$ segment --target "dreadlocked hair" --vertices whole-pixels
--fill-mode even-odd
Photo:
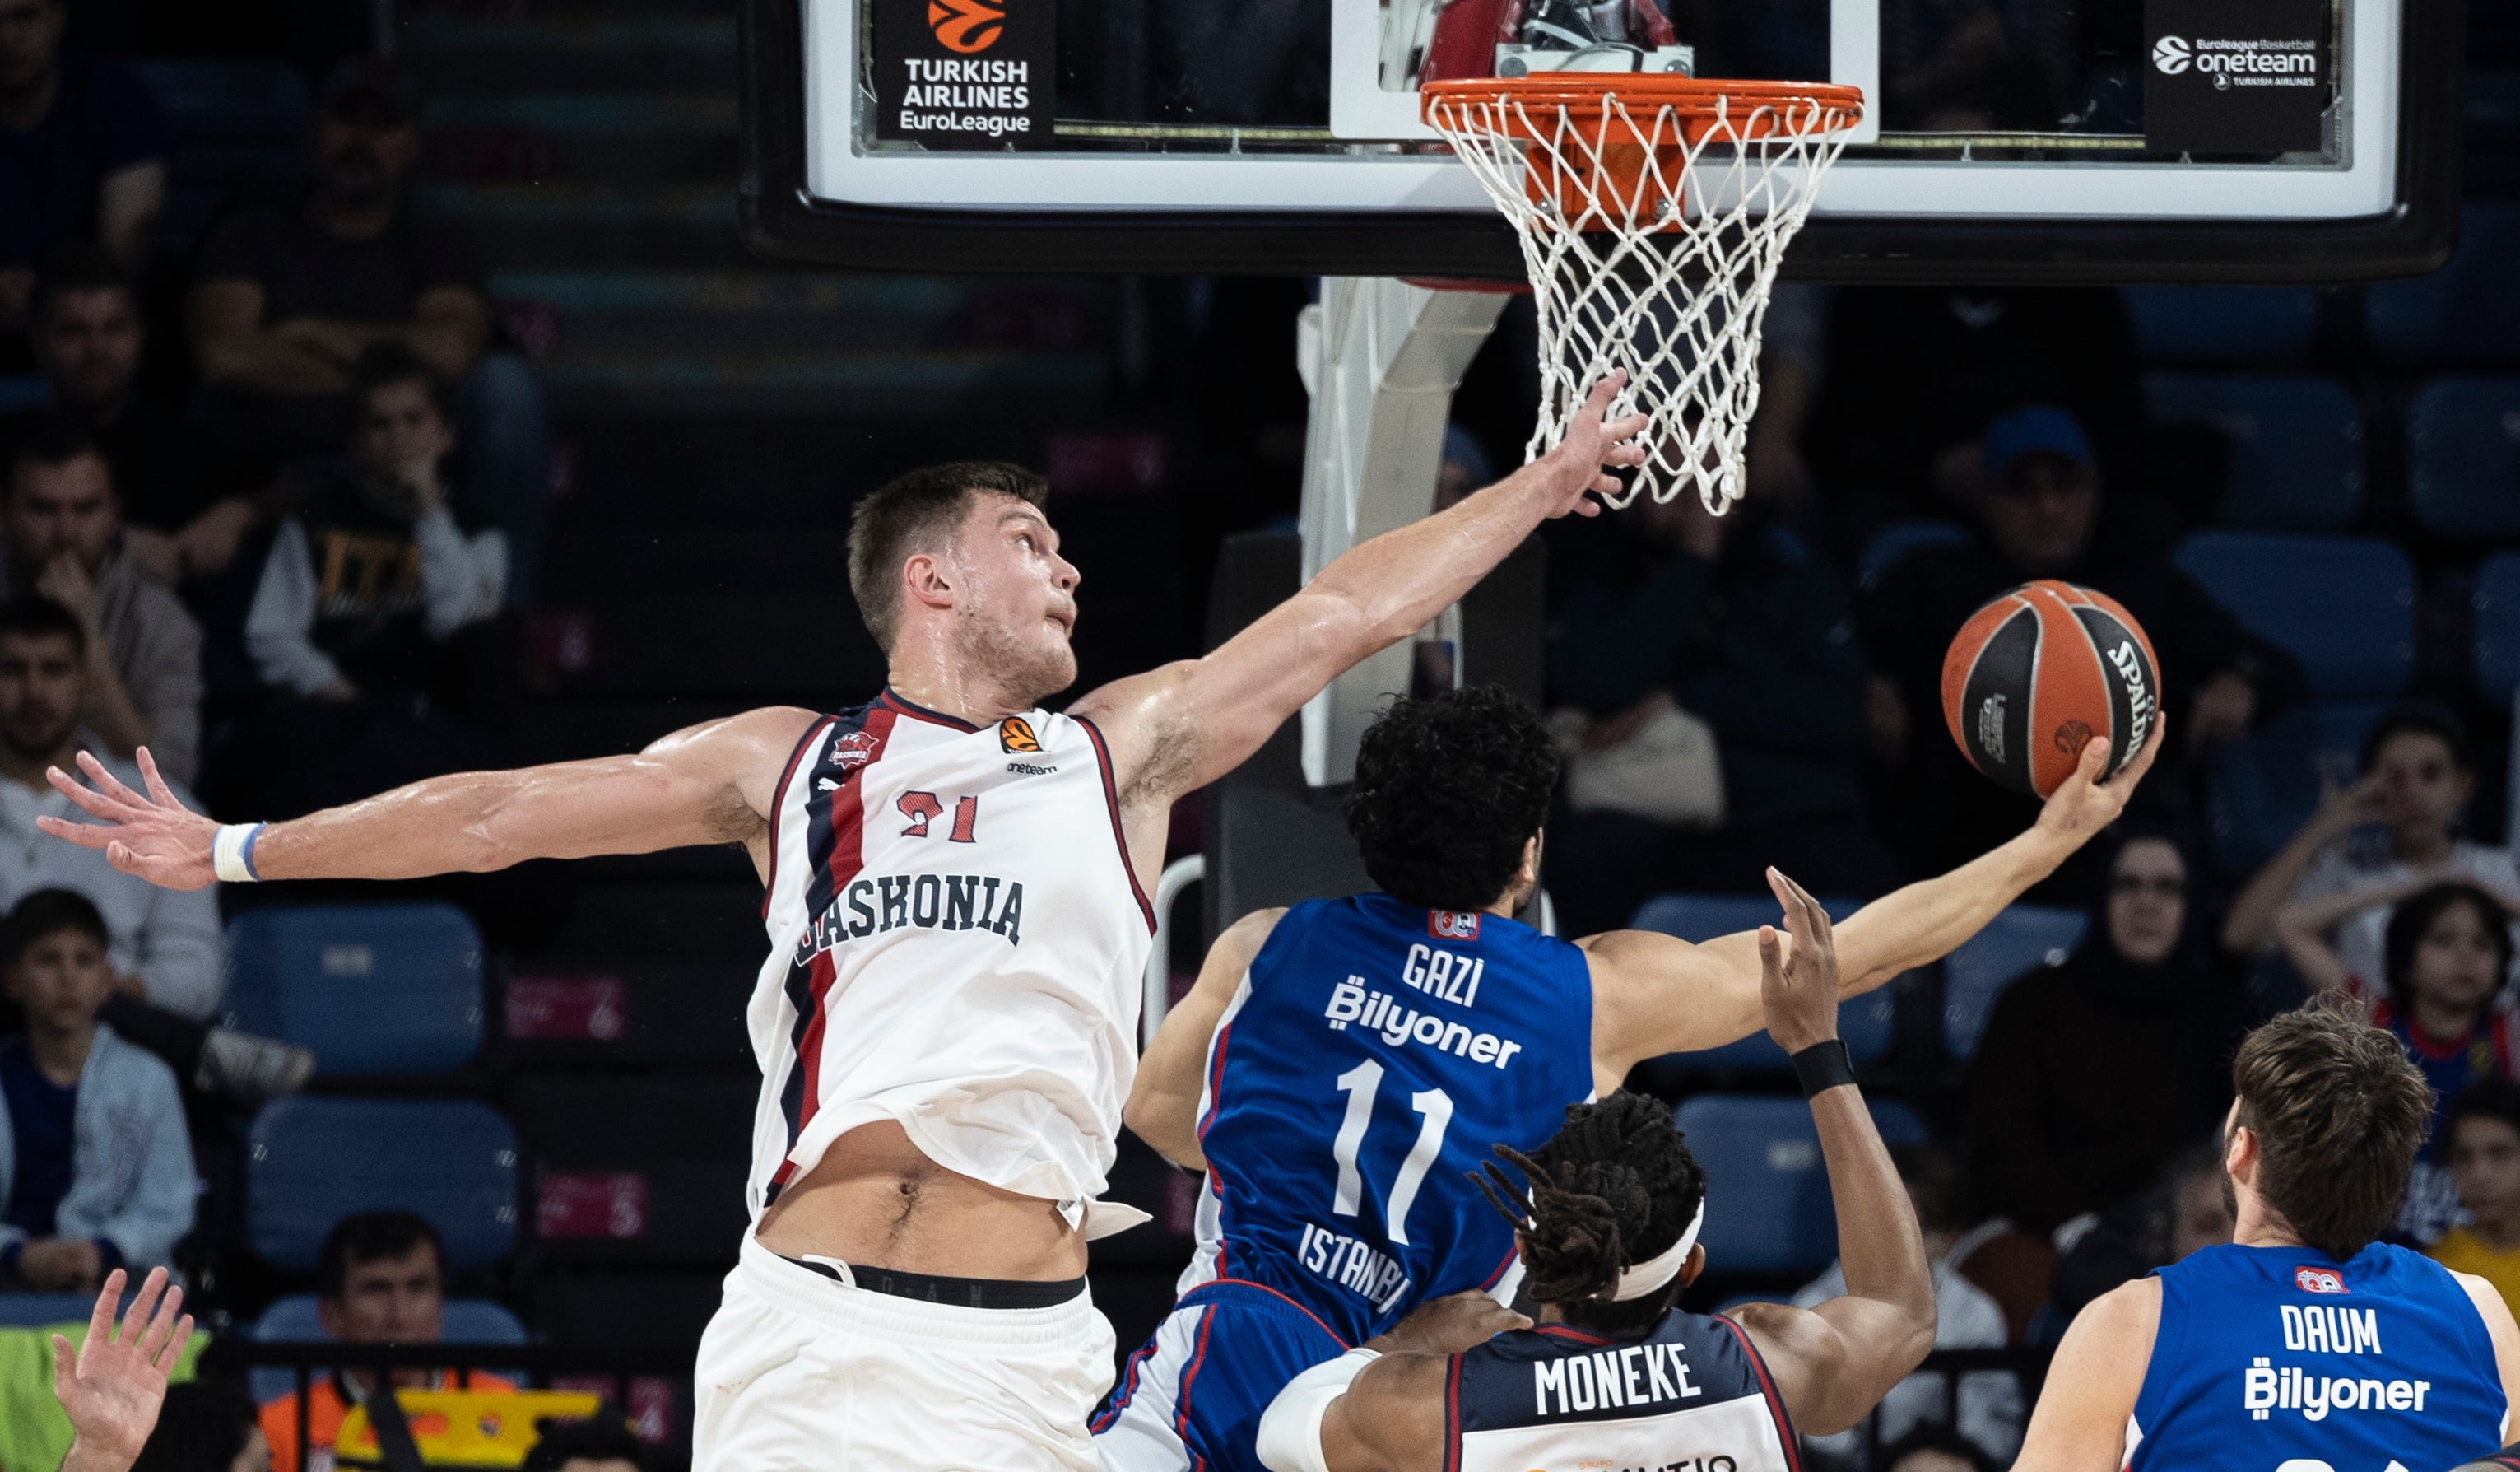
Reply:
[[[1568,1106],[1560,1131],[1531,1156],[1499,1144],[1495,1151],[1528,1181],[1527,1198],[1495,1164],[1485,1165],[1477,1181],[1492,1203],[1514,1223],[1530,1297],[1557,1307],[1570,1323],[1607,1332],[1634,1330],[1657,1320],[1680,1292],[1678,1280],[1661,1292],[1619,1304],[1607,1301],[1622,1272],[1674,1247],[1705,1197],[1706,1173],[1688,1151],[1668,1106],[1647,1095],[1623,1090],[1592,1103]]]

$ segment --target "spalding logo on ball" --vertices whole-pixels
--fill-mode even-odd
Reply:
[[[2154,651],[2141,627],[2121,604],[2103,594],[2063,581],[2042,578],[1991,600],[1965,622],[1947,652],[1940,681],[1944,712],[1952,735],[1975,768],[2008,789],[2046,798],[2073,772],[2087,744],[2095,737],[2108,741],[2105,774],[2115,774],[2139,752],[2154,723],[2160,693]]]

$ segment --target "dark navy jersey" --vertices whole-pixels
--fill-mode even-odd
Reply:
[[[1741,1328],[1730,1320],[1674,1310],[1642,1336],[1613,1337],[1555,1323],[1500,1335],[1452,1360],[1448,1397],[1446,1472],[1525,1472],[1534,1468],[1667,1469],[1671,1472],[1793,1472],[1799,1465],[1793,1429],[1762,1359]]]
[[[2476,1307],[2449,1270],[2415,1252],[2376,1242],[2343,1265],[2310,1248],[2212,1247],[2159,1270],[2163,1303],[2151,1357],[2126,1439],[2131,1472],[2198,1468],[2449,1469],[2490,1451],[2502,1442],[2505,1402],[2493,1344]]]
[[[1383,1331],[1425,1298],[1498,1284],[1514,1265],[1513,1231],[1470,1178],[1498,1142],[1532,1151],[1560,1128],[1565,1108],[1593,1094],[1591,977],[1582,950],[1497,915],[1429,910],[1370,895],[1297,904],[1283,915],[1252,962],[1212,1041],[1198,1134],[1210,1173],[1199,1217],[1200,1247],[1181,1289],[1219,1279],[1257,1282],[1300,1304],[1351,1346]]]

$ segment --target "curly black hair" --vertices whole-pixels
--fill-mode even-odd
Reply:
[[[1475,910],[1496,902],[1513,881],[1525,844],[1541,830],[1559,772],[1559,758],[1535,709],[1498,686],[1471,686],[1427,699],[1399,698],[1368,726],[1360,741],[1354,784],[1342,810],[1367,872],[1383,892],[1406,903],[1439,909]]]
[[[1673,1248],[1705,1198],[1706,1173],[1688,1150],[1669,1106],[1646,1094],[1622,1090],[1594,1102],[1567,1106],[1561,1130],[1531,1156],[1499,1144],[1495,1152],[1519,1170],[1530,1184],[1527,1198],[1492,1164],[1477,1180],[1494,1205],[1515,1222],[1527,1292],[1536,1300],[1556,1306],[1568,1322],[1602,1333],[1638,1332],[1659,1319],[1682,1291],[1678,1278],[1665,1290],[1622,1303],[1605,1299],[1624,1270]]]

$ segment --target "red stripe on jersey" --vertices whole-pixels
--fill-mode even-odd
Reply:
[[[1096,753],[1116,847],[1123,868],[1150,934],[1156,927],[1156,918],[1151,902],[1141,885],[1129,849],[1117,795],[1112,763],[1103,737],[1092,720],[1081,716],[1073,716],[1074,721],[1087,733]]]
[[[1738,1341],[1761,1385],[1762,1393],[1776,1423],[1789,1472],[1800,1472],[1798,1442],[1780,1396],[1758,1350],[1743,1328],[1732,1320],[1717,1314],[1713,1320],[1729,1330]]]
[[[828,866],[834,896],[842,892],[863,868],[864,808],[862,799],[866,769],[880,759],[898,715],[881,708],[870,711],[862,729],[874,742],[869,756],[831,796],[830,823],[832,837]],[[828,1015],[825,1002],[837,973],[832,951],[819,951],[809,966],[811,1016],[797,1041],[797,1065],[804,1076],[793,1142],[802,1136],[819,1109],[819,1056]],[[793,1160],[783,1160],[771,1185],[783,1186],[794,1175]]]
[[[1316,1324],[1326,1335],[1341,1346],[1342,1352],[1354,1347],[1304,1305],[1279,1289],[1251,1280],[1220,1276],[1200,1285],[1200,1289],[1224,1285],[1252,1289],[1269,1295],[1292,1308]]]
[[[1225,1059],[1233,1026],[1229,1021],[1217,1034],[1212,1044],[1207,1089],[1209,1108],[1195,1126],[1195,1134],[1202,1145],[1209,1127],[1221,1107],[1221,1090]],[[1210,1157],[1207,1162],[1211,1184],[1219,1198],[1220,1219],[1222,1215],[1222,1203],[1227,1185],[1215,1161]],[[1228,1242],[1220,1230],[1215,1269],[1220,1279],[1226,1274],[1229,1250]]]
[[[1445,1472],[1459,1472],[1461,1463],[1462,1438],[1460,1396],[1463,1357],[1457,1354],[1449,1357],[1447,1366]]]
[[[831,729],[837,717],[825,715],[814,722],[796,744],[776,786],[770,806],[768,847],[769,862],[761,904],[762,914],[766,920],[776,885],[779,851],[779,826],[787,792],[807,751]]]
[[[1215,1311],[1212,1307],[1202,1311],[1199,1328],[1192,1357],[1182,1376],[1177,1394],[1176,1433],[1187,1446],[1189,1439],[1189,1415],[1192,1382],[1203,1362]],[[1206,1464],[1204,1455],[1194,1455],[1192,1465],[1194,1469],[1203,1469]]]
[[[887,686],[878,701],[893,713],[902,714],[968,733],[977,731],[979,727],[964,719],[918,706],[904,699]]]

